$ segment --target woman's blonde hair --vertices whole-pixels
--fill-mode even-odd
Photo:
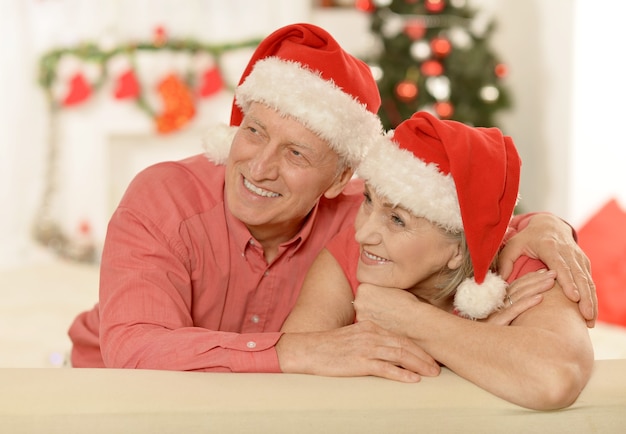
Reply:
[[[444,282],[441,286],[441,291],[437,298],[442,299],[447,298],[455,293],[458,286],[466,279],[474,276],[474,271],[465,234],[464,231],[454,232],[448,231],[435,224],[444,235],[454,241],[460,243],[460,248],[463,258],[461,265],[455,269],[451,269],[446,266],[441,272]],[[496,254],[489,269],[494,270],[497,262],[498,254]]]

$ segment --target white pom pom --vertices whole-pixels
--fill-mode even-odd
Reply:
[[[507,283],[498,275],[489,270],[482,285],[477,284],[473,278],[467,279],[458,286],[454,301],[454,305],[460,315],[472,319],[480,319],[488,317],[494,311],[503,306],[503,300],[506,294]]]
[[[203,138],[203,149],[204,147],[206,157],[210,160],[219,165],[223,165],[227,160],[234,136],[238,129],[238,127],[232,127],[225,124],[216,124],[208,129]]]

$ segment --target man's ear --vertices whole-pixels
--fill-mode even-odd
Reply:
[[[335,179],[329,188],[324,192],[324,196],[329,199],[332,199],[338,196],[343,190],[346,185],[351,179],[354,173],[354,169],[350,167],[346,166],[343,170]]]

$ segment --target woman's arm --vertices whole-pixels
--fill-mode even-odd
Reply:
[[[558,283],[549,291],[544,293],[542,302],[521,314],[507,327],[463,319],[420,301],[409,293],[398,289],[376,287],[371,285],[360,285],[354,305],[358,321],[369,320],[386,329],[409,336],[437,360],[458,374],[497,396],[524,407],[542,410],[562,408],[573,403],[589,379],[593,363],[593,351],[584,320],[579,314],[577,304],[567,299]]]
[[[316,331],[329,330],[354,323],[354,310],[352,305],[353,295],[350,285],[340,265],[328,250],[324,249],[318,256],[306,275],[300,295],[294,308],[280,330],[285,332]]]

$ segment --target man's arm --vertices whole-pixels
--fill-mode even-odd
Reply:
[[[588,327],[594,327],[597,316],[597,298],[595,285],[591,276],[590,261],[576,242],[572,227],[561,219],[549,213],[538,213],[516,216],[511,224],[519,232],[507,242],[499,258],[499,270],[502,276],[506,279],[513,269],[513,265],[516,259],[523,255],[540,260],[546,264],[548,268],[557,272],[557,280],[568,298],[579,303],[579,309],[586,321]]]

